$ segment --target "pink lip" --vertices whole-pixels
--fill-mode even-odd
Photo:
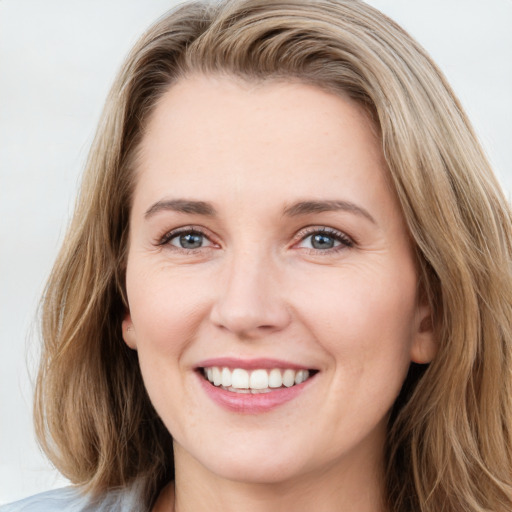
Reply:
[[[282,360],[267,358],[243,359],[228,357],[223,358],[213,358],[202,361],[196,365],[198,368],[217,367],[240,368],[249,370],[254,369],[272,369],[274,368],[299,370],[304,369],[313,369],[307,367]]]
[[[257,414],[270,411],[287,402],[299,396],[309,385],[315,376],[311,377],[303,383],[287,388],[279,388],[267,393],[238,393],[225,390],[212,384],[204,378],[201,372],[196,372],[197,377],[201,386],[208,396],[216,403],[229,411],[244,414]],[[272,368],[281,367],[279,365]],[[290,366],[284,366],[286,369]],[[259,365],[258,368],[263,368]]]

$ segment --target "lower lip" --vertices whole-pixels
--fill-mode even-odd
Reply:
[[[240,393],[228,391],[213,385],[198,373],[197,374],[200,383],[208,396],[215,402],[226,409],[233,412],[244,414],[256,414],[270,411],[292,400],[302,393],[308,386],[314,376],[301,383],[288,388],[279,388],[267,393]]]

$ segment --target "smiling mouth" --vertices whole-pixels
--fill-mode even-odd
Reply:
[[[281,368],[248,370],[241,368],[233,368],[213,366],[198,369],[201,375],[214,386],[218,387],[227,391],[245,394],[251,394],[270,393],[278,389],[289,388],[301,384],[314,376],[319,371],[315,370],[299,369],[300,370],[291,369],[279,369]]]

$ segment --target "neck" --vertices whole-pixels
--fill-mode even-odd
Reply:
[[[153,512],[197,512],[207,510],[221,510],[225,512],[233,512],[241,510],[245,512],[262,512],[283,510],[327,512],[385,512],[383,501],[383,474],[381,461],[369,461],[362,465],[360,460],[351,461],[349,456],[345,464],[301,474],[287,481],[267,482],[242,482],[224,478],[211,472],[183,450],[175,445],[176,480],[163,491]]]

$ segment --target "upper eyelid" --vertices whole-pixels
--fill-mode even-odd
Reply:
[[[164,245],[177,236],[184,233],[199,233],[205,237],[211,242],[215,244],[216,243],[213,236],[206,230],[199,226],[192,225],[188,226],[184,226],[173,229],[165,232],[164,234],[157,238],[157,245]]]
[[[355,245],[357,242],[353,237],[345,232],[329,226],[321,225],[309,225],[311,226],[306,226],[297,231],[293,238],[293,245],[316,233],[323,233],[344,239]],[[194,225],[187,225],[172,229],[166,232],[158,238],[158,245],[163,245],[167,243],[175,237],[183,233],[198,233],[206,237],[211,243],[219,245],[219,242],[214,235],[212,235],[210,231],[200,226]]]
[[[295,237],[299,239],[299,241],[313,234],[318,233],[324,233],[330,235],[337,235],[341,238],[346,239],[351,241],[351,243],[356,244],[354,237],[341,230],[327,226],[317,225],[315,226],[310,226],[300,229]]]
[[[333,233],[346,234],[342,231],[328,226],[320,225],[312,225],[299,229],[298,234],[304,233],[309,234],[307,233],[322,232],[331,232]]]

